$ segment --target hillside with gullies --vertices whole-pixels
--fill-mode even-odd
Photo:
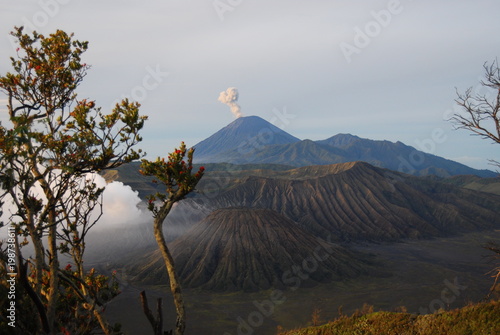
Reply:
[[[360,253],[350,251],[340,246],[315,237],[290,220],[269,209],[226,208],[216,210],[171,244],[171,249],[183,286],[218,291],[232,291],[236,290],[255,291],[273,288],[284,288],[295,285],[297,272],[309,273],[308,285],[352,278],[365,274],[369,268],[369,257]],[[168,277],[158,251],[154,251],[139,261],[130,263],[130,272],[136,274],[134,279],[147,283],[168,282]]]
[[[408,238],[412,239],[429,238],[498,227],[500,223],[500,218],[497,214],[500,210],[500,196],[466,189],[432,179],[416,177],[375,167],[362,161],[324,166],[312,166],[284,171],[270,171],[266,176],[249,173],[232,181],[212,197],[197,197],[190,199],[182,206],[197,206],[208,212],[225,207],[268,208],[295,222],[304,229],[316,236],[332,235],[335,241],[396,241]],[[211,184],[208,177],[205,185]],[[203,183],[199,188],[203,191]]]
[[[482,180],[477,177],[444,179],[433,177],[418,177],[373,166],[364,162],[352,162],[339,164],[310,166],[292,169],[284,169],[278,165],[271,169],[248,169],[232,165],[215,164],[206,167],[206,174],[197,187],[198,192],[180,203],[167,220],[170,226],[176,226],[174,236],[180,236],[179,231],[185,231],[217,209],[230,207],[261,208],[270,209],[293,221],[315,236],[331,234],[336,241],[395,241],[408,238],[412,239],[429,238],[492,228],[500,226],[500,195],[484,191],[488,185],[496,185],[496,178],[484,179],[488,184],[477,187]],[[137,164],[122,169],[108,172],[104,176],[109,180],[123,181],[139,190],[141,196],[156,192],[159,188],[139,174]],[[475,180],[474,184],[462,180]]]
[[[374,276],[382,273],[368,253],[353,252],[352,245],[370,242],[381,243],[440,238],[465,233],[494,229],[500,226],[500,196],[459,187],[430,178],[417,177],[374,167],[364,161],[324,166],[311,166],[289,170],[272,170],[236,171],[226,174],[223,185],[215,183],[223,172],[208,172],[200,187],[200,193],[181,202],[173,210],[166,228],[167,234],[180,277],[185,287],[219,291],[255,291],[288,286],[283,273],[313,254],[318,245],[328,245],[335,250],[333,256],[320,263],[308,282],[312,285],[319,283],[340,281],[367,273]],[[166,282],[167,276],[158,253],[148,251],[127,261],[126,268],[135,281],[151,284]],[[210,186],[210,196],[203,192]]]
[[[205,173],[195,191],[174,206],[164,225],[165,236],[176,265],[190,313],[190,334],[238,334],[252,325],[253,334],[274,335],[279,324],[289,329],[306,325],[314,309],[321,309],[330,321],[341,307],[350,314],[365,303],[374,305],[377,310],[393,310],[405,305],[409,311],[425,314],[433,310],[447,283],[458,283],[467,289],[455,293],[446,308],[460,307],[483,298],[492,284],[486,273],[493,268],[484,257],[483,244],[500,239],[500,197],[498,177],[492,171],[472,169],[461,164],[421,152],[400,142],[374,141],[347,134],[340,134],[323,141],[300,140],[256,117],[242,117],[197,145],[194,157],[199,158],[194,168],[205,167]],[[383,312],[358,313],[350,317],[342,315],[337,320],[321,326],[319,317],[312,320],[316,327],[288,331],[287,335],[321,334],[496,334],[498,306],[492,303],[450,312],[429,315]],[[153,238],[151,224],[144,222],[97,234],[93,252],[98,254],[105,268],[116,269],[124,286],[123,302],[119,298],[107,311],[121,317],[124,305],[137,302],[137,287],[153,292],[168,284],[167,274]],[[133,162],[102,174],[107,181],[119,181],[132,187],[142,199],[161,190],[161,185],[138,173],[140,162]],[[256,324],[256,301],[268,301],[272,292],[279,292],[287,300]],[[135,325],[135,318],[128,327],[140,334],[146,325]],[[419,156],[419,164],[412,166],[404,159]],[[145,211],[146,201],[140,204]]]

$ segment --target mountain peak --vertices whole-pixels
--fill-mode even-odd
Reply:
[[[258,116],[246,116],[238,118],[211,136],[195,145],[197,152],[196,161],[206,163],[216,161],[224,160],[224,154],[230,151],[237,150],[242,153],[248,153],[256,149],[260,149],[269,145],[296,143],[301,140],[291,135]]]
[[[327,144],[338,148],[342,148],[347,147],[353,143],[361,139],[360,137],[347,133],[342,133],[335,135],[325,140],[319,141],[317,142],[320,143]]]
[[[229,124],[240,124],[244,122],[253,122],[266,123],[268,122],[264,119],[258,116],[254,115],[249,115],[251,116],[244,116],[237,118],[232,122]]]

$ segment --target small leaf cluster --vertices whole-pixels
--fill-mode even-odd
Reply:
[[[184,199],[187,194],[194,190],[204,173],[205,169],[202,165],[197,172],[193,173],[193,160],[194,148],[187,149],[185,143],[181,141],[181,145],[168,155],[167,159],[158,157],[155,162],[143,159],[141,164],[140,173],[146,176],[154,176],[153,183],[160,183],[165,186],[165,193],[159,192],[148,197],[148,208],[155,216],[159,210],[155,203],[158,200],[163,203],[168,202],[175,202]]]
[[[11,34],[18,42],[17,58],[11,57],[14,73],[9,73],[4,77],[0,79],[0,88],[6,90],[12,98],[36,110],[44,105],[50,110],[63,108],[74,99],[74,90],[82,80],[90,66],[81,62],[81,55],[88,49],[88,42],[84,41],[72,40],[74,34],[68,34],[60,29],[47,37],[34,31],[32,35],[23,33],[23,27],[16,27]],[[23,105],[16,108],[22,109]],[[49,100],[43,100],[49,96]]]

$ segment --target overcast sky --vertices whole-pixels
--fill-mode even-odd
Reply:
[[[238,88],[241,111],[245,116],[258,115],[302,139],[321,140],[339,133],[349,133],[370,139],[400,141],[422,150],[478,168],[488,168],[488,159],[500,159],[500,145],[471,136],[465,131],[455,131],[447,119],[455,106],[455,88],[462,91],[471,86],[477,87],[483,73],[482,64],[499,58],[500,2],[493,0],[464,1],[456,0],[429,1],[425,0],[315,1],[213,0],[150,0],[146,1],[48,0],[34,1],[0,0],[0,74],[10,70],[9,57],[14,55],[15,47],[7,34],[18,25],[47,34],[59,29],[75,33],[75,38],[90,41],[90,47],[83,60],[93,66],[79,90],[79,97],[93,99],[106,110],[118,99],[127,96],[140,100],[143,113],[149,116],[141,146],[151,158],[165,155],[183,140],[189,145],[194,145],[234,120],[229,107],[217,101],[220,92],[230,87]],[[5,122],[5,98],[0,103],[1,121]]]

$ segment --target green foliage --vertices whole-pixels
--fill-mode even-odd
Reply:
[[[397,334],[424,335],[445,334],[449,335],[480,334],[496,334],[500,332],[500,301],[492,301],[487,303],[480,303],[449,311],[425,315],[417,315],[406,313],[379,312],[364,314],[358,311],[349,317],[343,316],[327,324],[317,327],[313,327],[278,333],[282,335],[352,335],[356,334],[365,335]]]
[[[31,301],[27,299],[20,301],[19,308],[23,311],[36,311],[39,318],[31,318],[31,322],[37,323],[35,329],[26,333],[90,333],[98,326],[107,334],[111,334],[111,328],[104,319],[100,308],[117,293],[111,278],[83,271],[83,257],[85,250],[85,236],[97,221],[92,215],[93,211],[100,208],[103,189],[96,186],[89,174],[116,167],[141,157],[142,153],[134,148],[142,139],[139,133],[148,117],[139,115],[139,104],[126,99],[117,104],[110,113],[106,114],[91,99],[78,99],[76,89],[84,79],[90,66],[82,62],[82,56],[88,47],[88,42],[73,39],[73,35],[60,30],[47,36],[37,33],[25,34],[21,26],[11,33],[19,44],[15,57],[10,57],[12,70],[0,77],[0,91],[6,95],[9,120],[9,125],[0,124],[0,186],[3,191],[0,195],[0,204],[8,194],[16,207],[10,221],[16,226],[17,236],[24,236],[26,243],[31,242],[34,249],[34,257],[29,260],[30,268],[26,273],[20,271],[18,278],[20,288],[30,292]],[[65,253],[71,256],[76,269],[73,274],[59,268],[59,253]],[[17,262],[25,262],[20,248]]]
[[[109,168],[110,164],[118,166],[112,161],[127,162],[140,158],[140,151],[135,151],[132,147],[142,140],[139,134],[147,117],[139,115],[139,104],[130,102],[126,99],[117,105],[110,114],[105,114],[96,106],[95,101],[78,100],[75,90],[84,78],[90,66],[81,62],[81,54],[87,50],[88,42],[73,41],[71,36],[60,30],[47,37],[34,32],[32,36],[23,33],[23,27],[17,29],[11,34],[19,40],[17,58],[10,57],[14,73],[8,73],[0,79],[0,89],[7,94],[9,115],[14,126],[11,130],[0,126],[0,147],[5,160],[13,160],[12,155],[27,160],[36,160],[40,164],[72,174],[84,173]]]
[[[180,147],[175,149],[166,159],[158,157],[156,161],[149,161],[143,158],[141,166],[140,173],[146,176],[154,176],[153,183],[162,183],[165,187],[165,193],[157,192],[156,194],[148,196],[148,208],[153,214],[156,217],[160,209],[155,203],[158,200],[163,203],[168,202],[175,202],[184,199],[185,196],[194,190],[197,184],[203,176],[205,169],[202,165],[197,172],[193,174],[193,161],[194,148],[187,149],[185,143],[182,141]]]
[[[34,32],[32,36],[23,33],[23,26],[11,33],[18,41],[17,58],[11,57],[12,66],[15,72],[6,74],[0,81],[0,87],[7,91],[9,96],[24,104],[17,108],[21,110],[28,106],[35,110],[46,106],[49,111],[63,108],[75,98],[74,91],[82,80],[89,66],[81,63],[81,55],[87,50],[88,42],[72,41],[73,35],[69,35],[60,30],[48,37]],[[49,100],[43,101],[46,96]],[[25,100],[26,96],[30,99]]]
[[[82,292],[90,292],[100,308],[110,301],[120,293],[118,283],[114,272],[111,277],[100,274],[99,275],[93,267],[82,276],[68,264],[65,268],[60,270],[59,276],[62,278],[60,287],[61,295],[57,305],[57,318],[60,323],[60,331],[64,334],[94,334],[100,326],[96,319],[89,317],[88,307],[84,305],[89,303]],[[44,270],[43,283],[43,288],[48,291],[49,288],[50,273]]]

